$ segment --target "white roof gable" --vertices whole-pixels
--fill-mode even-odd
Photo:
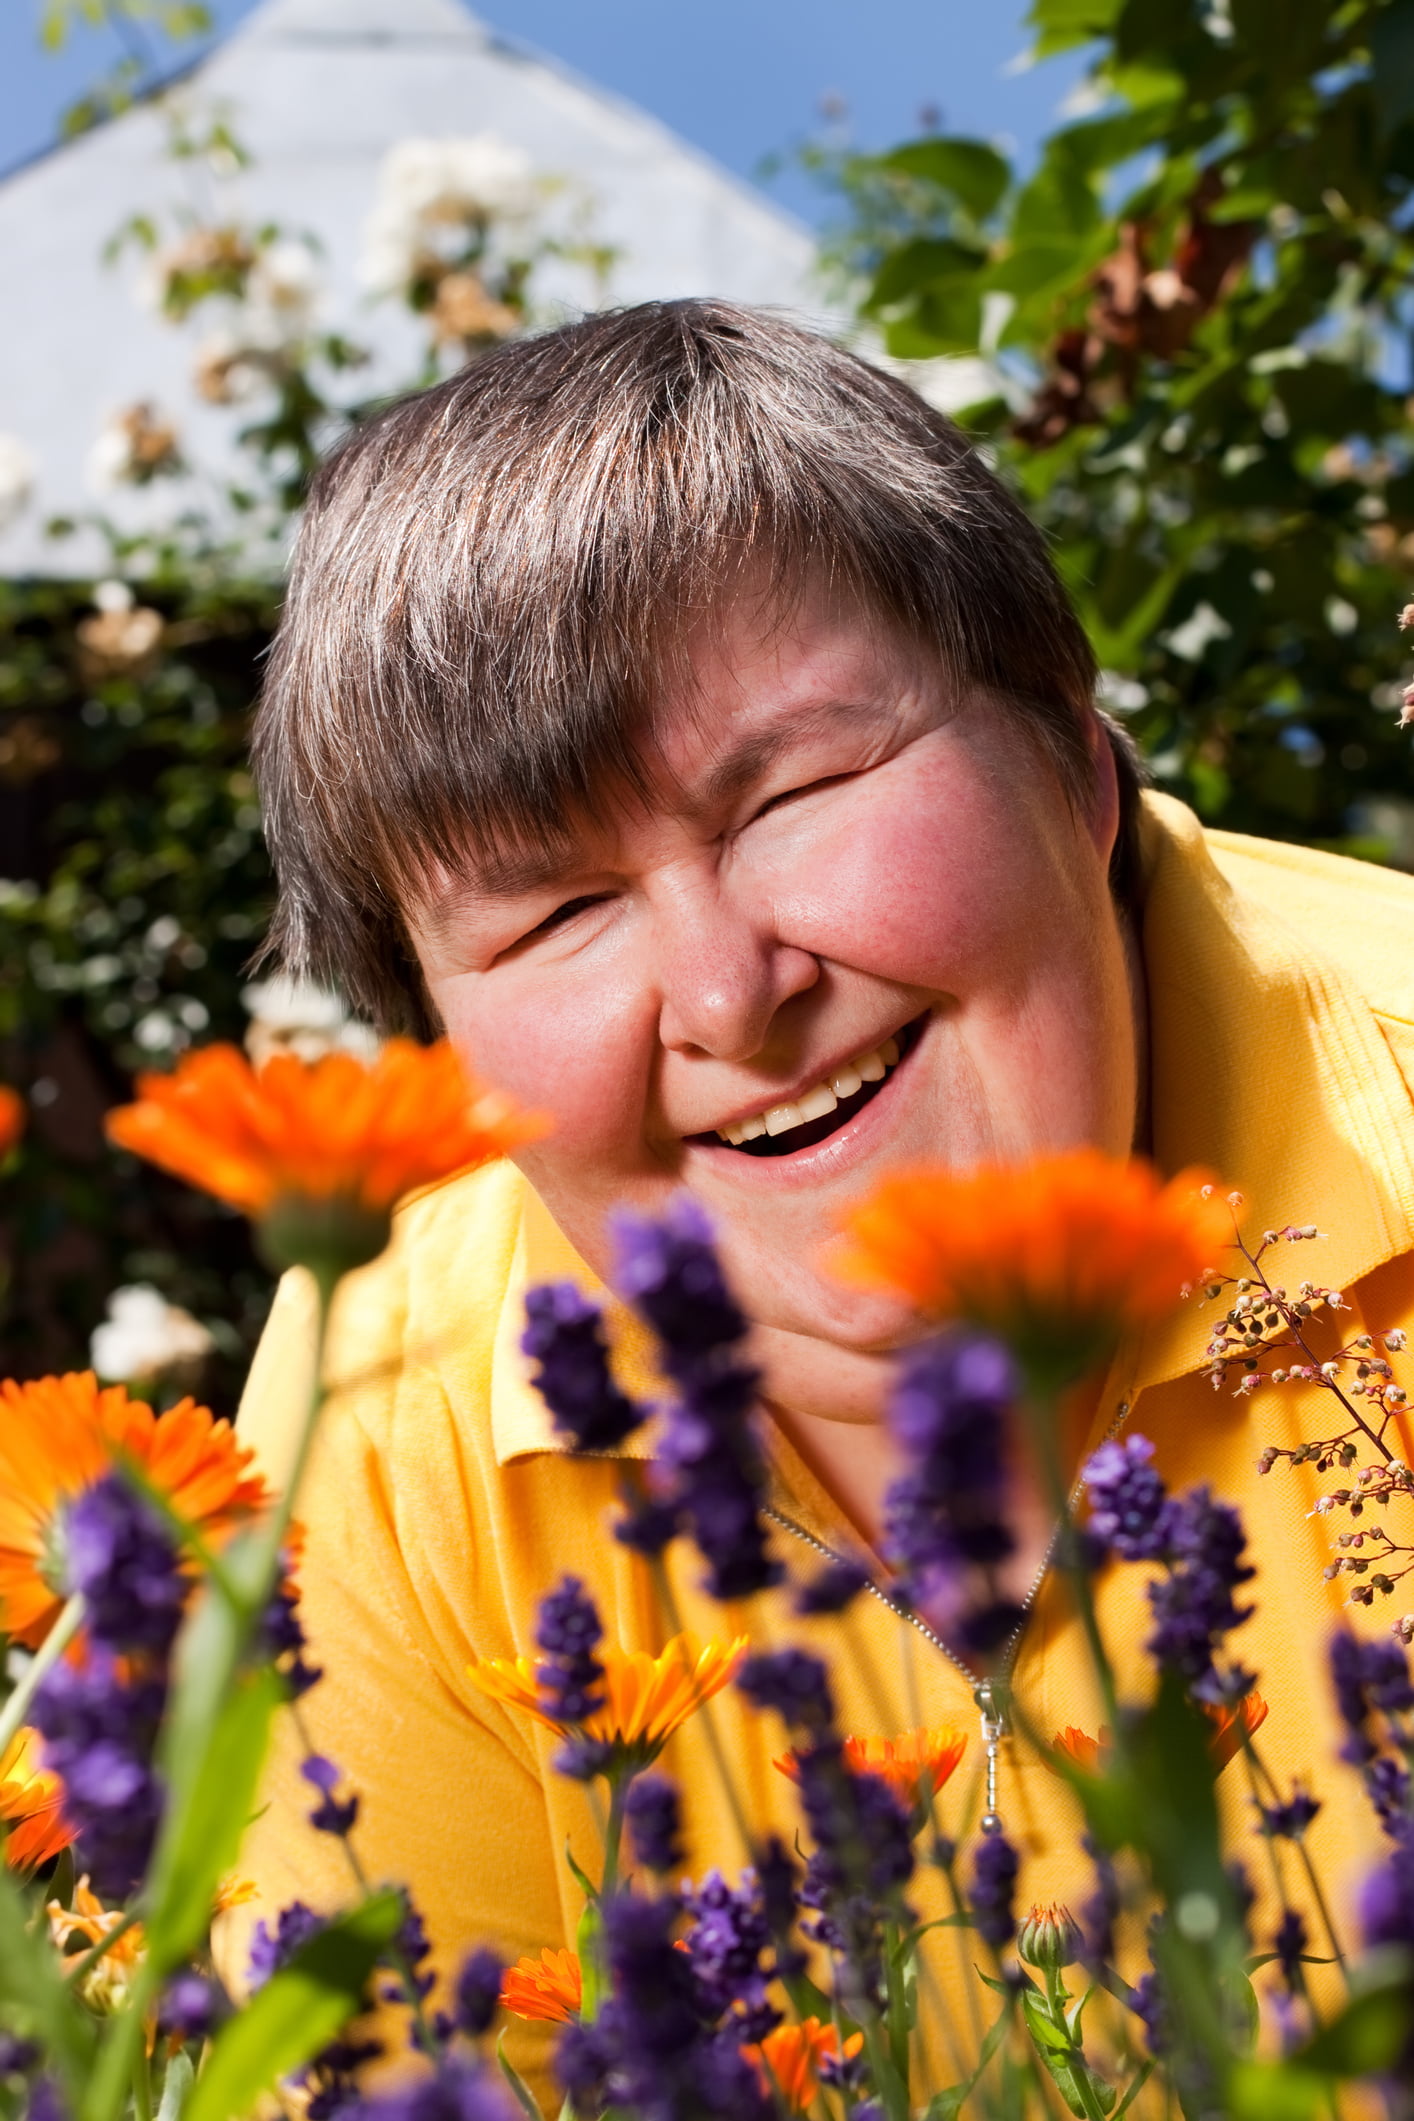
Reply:
[[[254,162],[234,188],[241,216],[315,234],[322,245],[329,320],[375,351],[359,388],[391,388],[417,371],[421,333],[395,304],[371,305],[358,279],[360,239],[383,154],[400,139],[495,134],[593,201],[593,237],[616,251],[606,294],[615,303],[709,292],[819,314],[824,306],[812,278],[813,244],[807,231],[647,115],[549,61],[509,47],[454,0],[269,0],[193,74],[183,92],[201,112],[223,105]],[[100,427],[112,411],[146,398],[178,416],[188,457],[211,463],[225,456],[234,415],[194,406],[190,382],[194,339],[142,308],[134,297],[135,262],[105,268],[100,254],[117,226],[135,212],[161,212],[183,198],[185,178],[166,158],[164,115],[144,104],[0,181],[0,277],[7,327],[0,335],[0,433],[16,436],[37,462],[36,504],[0,538],[0,570],[79,571],[95,563],[95,549],[47,544],[37,533],[42,518],[96,505],[84,465]],[[108,504],[125,522],[170,515],[178,491],[171,486]],[[588,278],[567,267],[540,285],[571,309],[595,300]]]

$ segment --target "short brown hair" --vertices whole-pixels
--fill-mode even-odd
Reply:
[[[389,1028],[429,1029],[427,1005],[399,908],[438,862],[553,841],[612,785],[638,785],[632,740],[650,706],[663,655],[691,614],[711,607],[749,554],[768,553],[783,583],[814,568],[932,646],[955,684],[982,685],[1025,717],[1077,801],[1087,799],[1093,777],[1085,724],[1093,703],[1095,660],[1035,527],[958,429],[901,382],[776,315],[700,300],[640,305],[504,345],[447,381],[396,405],[354,432],[314,480],[257,724],[254,752],[281,894],[269,946],[292,971],[341,983],[353,1004]],[[1114,874],[1122,889],[1132,860],[1136,772],[1123,755],[1127,821]]]

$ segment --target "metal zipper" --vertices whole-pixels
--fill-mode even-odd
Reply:
[[[1009,1734],[1006,1700],[1027,1622],[1053,1560],[1060,1528],[1057,1524],[1023,1600],[1020,1620],[1006,1641],[996,1675],[982,1679],[914,1610],[894,1599],[870,1577],[863,1587],[889,1610],[912,1625],[966,1680],[979,1713],[985,1763],[985,1808],[980,1824],[983,1833],[1001,1833],[1002,1823],[997,1807],[997,1787],[1001,1741]],[[852,1564],[853,1557],[845,1556],[772,1505],[764,1503],[761,1514],[832,1562]],[[1113,1439],[1130,1415],[1130,1403],[1124,1400],[1096,1448]],[[1072,1516],[1084,1488],[1083,1475],[1076,1480],[1068,1500]]]

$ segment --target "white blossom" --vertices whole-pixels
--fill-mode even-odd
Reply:
[[[532,165],[526,155],[490,134],[458,138],[403,140],[388,151],[381,164],[374,204],[365,224],[361,279],[375,292],[395,292],[405,287],[426,254],[441,255],[449,238],[486,224],[524,222],[534,210],[538,194]]]
[[[0,534],[8,529],[32,499],[37,472],[37,463],[31,451],[15,436],[0,431]]]
[[[203,1361],[214,1347],[213,1337],[204,1325],[182,1308],[168,1302],[157,1289],[144,1283],[117,1288],[108,1299],[106,1320],[92,1331],[89,1354],[94,1369],[103,1380],[126,1383],[154,1378],[172,1370],[191,1367]]]
[[[369,1061],[375,1057],[381,1043],[370,1025],[350,1017],[342,997],[313,983],[280,974],[244,988],[241,999],[252,1020],[245,1038],[246,1052],[257,1067],[277,1053],[289,1053],[311,1064],[330,1052],[343,1051]]]

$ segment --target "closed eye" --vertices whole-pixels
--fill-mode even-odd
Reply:
[[[562,926],[581,912],[604,901],[605,894],[581,896],[570,900],[557,907],[539,923],[519,939],[526,942],[537,936],[549,933]]]
[[[789,789],[771,797],[758,807],[748,822],[753,823],[777,809],[799,799],[819,793],[858,777],[855,772],[843,772],[835,775],[826,776],[796,788]]]

